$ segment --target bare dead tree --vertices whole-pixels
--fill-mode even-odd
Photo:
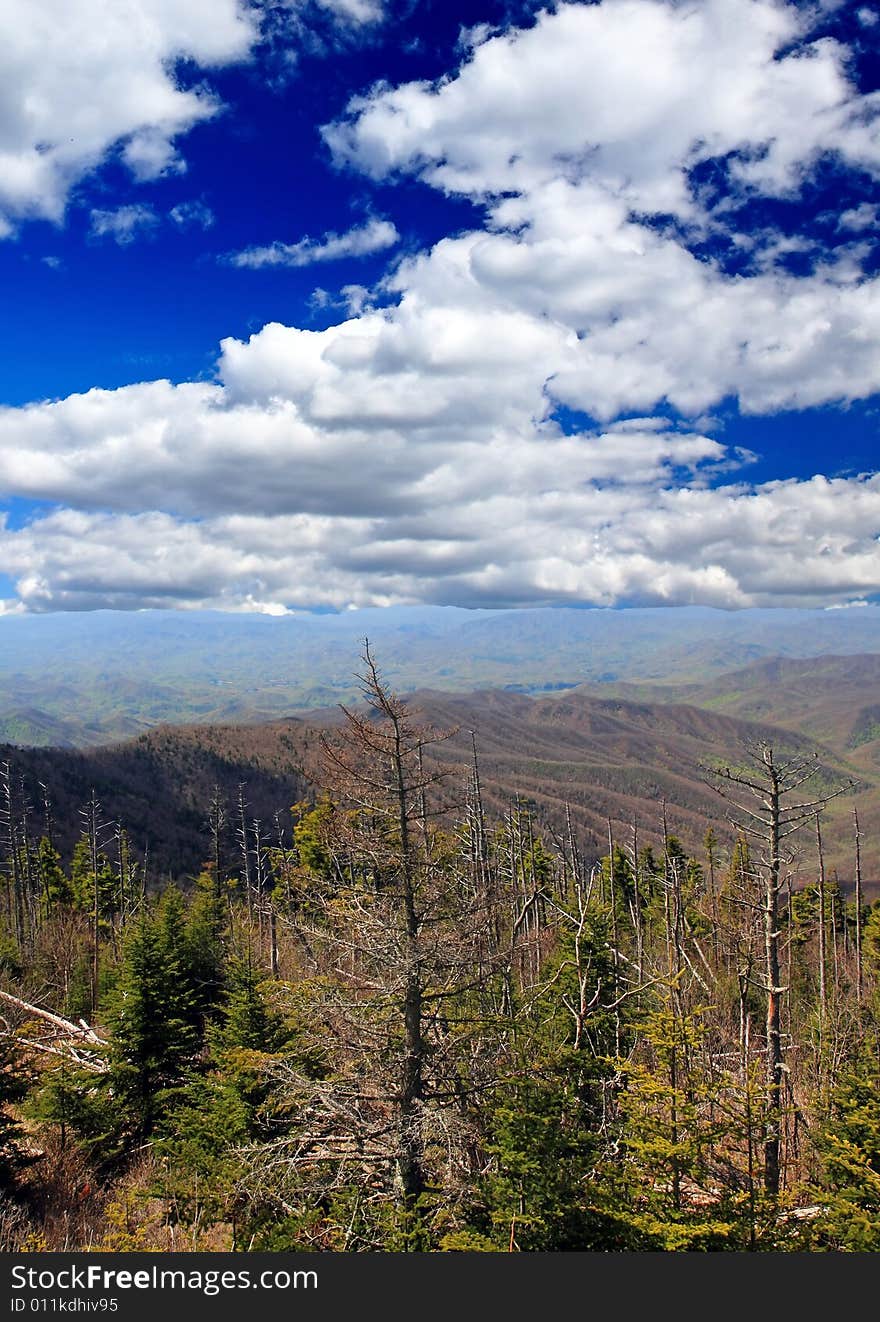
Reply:
[[[251,853],[246,814],[248,805],[245,800],[244,793],[245,787],[244,783],[239,783],[237,802],[237,817],[236,838],[239,846],[240,864],[240,873],[246,901],[249,923],[253,920],[253,896],[251,872]]]
[[[780,897],[794,859],[790,838],[831,800],[851,788],[851,783],[806,801],[795,797],[799,789],[815,776],[818,768],[818,754],[777,757],[770,743],[760,741],[744,750],[750,767],[743,769],[727,767],[711,769],[707,783],[732,805],[731,821],[735,829],[754,844],[763,884],[764,990],[766,997],[766,1081],[767,1097],[764,1128],[764,1186],[768,1196],[777,1197],[781,1182],[781,1146],[784,1086],[787,1069],[781,1031],[781,1006],[787,988],[781,984],[780,942],[781,938]]]
[[[0,829],[6,861],[6,876],[7,910],[10,922],[13,926],[19,945],[23,944],[26,933],[26,912],[24,900],[20,847],[17,825],[17,815],[11,763],[7,760],[0,763]]]
[[[815,820],[817,855],[818,946],[818,971],[820,1042],[823,1037],[828,1008],[827,979],[827,908],[825,863],[819,811],[815,811]]]
[[[82,1019],[77,1023],[44,1008],[35,1005],[11,993],[0,990],[0,1001],[12,1008],[18,1018],[16,1023],[0,1020],[5,1026],[0,1032],[26,1049],[66,1058],[83,1068],[96,1073],[106,1073],[106,1061],[102,1053],[110,1043]],[[35,1037],[32,1032],[21,1033],[21,1027],[34,1020],[42,1025],[49,1024],[51,1032],[49,1039]]]
[[[226,809],[219,786],[215,784],[213,788],[209,804],[208,821],[211,838],[214,890],[216,898],[221,898],[223,891],[222,869],[223,865],[223,838],[226,821]]]
[[[458,1023],[455,1009],[465,989],[476,991],[486,968],[486,888],[474,887],[474,870],[459,857],[458,835],[442,826],[461,805],[448,799],[449,770],[428,756],[453,733],[420,726],[406,702],[389,690],[365,641],[359,681],[364,707],[343,707],[345,727],[322,737],[327,808],[321,820],[327,876],[309,875],[303,901],[283,916],[304,937],[321,976],[316,984],[322,1048],[335,1043],[338,1063],[332,1078],[322,1082],[290,1076],[289,1085],[309,1119],[306,1138],[283,1156],[267,1148],[260,1161],[271,1162],[275,1177],[289,1178],[291,1162],[314,1187],[357,1169],[375,1196],[395,1203],[415,1236],[441,1151],[449,1162],[466,1161],[468,1124],[466,1073],[473,1070],[473,1022]]]
[[[271,971],[275,975],[278,971],[277,915],[272,892],[274,881],[271,865],[269,839],[265,836],[259,819],[254,819],[252,823],[254,868],[259,948],[262,954],[268,933],[269,962]]]
[[[33,807],[27,792],[23,775],[19,776],[18,783],[19,844],[21,860],[22,882],[29,934],[32,942],[39,924],[39,892],[35,854],[35,843],[32,838],[30,824],[33,811]]]
[[[862,880],[861,857],[861,834],[857,808],[853,807],[855,858],[855,947],[857,999],[860,1006],[862,1004],[864,987],[862,940]]]
[[[110,825],[101,819],[101,805],[93,787],[88,802],[79,810],[83,826],[83,832],[88,844],[90,869],[93,881],[93,892],[91,922],[91,974],[90,985],[92,1014],[98,1007],[99,987],[100,933],[101,901],[100,888],[100,854],[105,832],[110,829]]]

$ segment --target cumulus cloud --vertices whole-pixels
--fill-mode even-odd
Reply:
[[[736,205],[755,193],[776,197],[795,194],[822,156],[831,154],[857,169],[880,171],[880,108],[847,81],[847,51],[832,40],[807,40],[808,10],[770,0],[707,0],[697,7],[658,0],[605,0],[599,5],[562,5],[527,30],[483,37],[454,78],[377,90],[352,102],[347,117],[323,131],[337,159],[379,178],[407,171],[448,192],[464,194],[485,205],[488,226],[402,268],[390,287],[400,293],[417,290],[434,302],[485,300],[558,323],[578,339],[553,376],[552,391],[561,402],[605,419],[627,409],[650,410],[663,400],[692,415],[733,394],[746,411],[761,412],[863,397],[878,387],[878,280],[864,279],[855,249],[831,259],[798,235],[739,235]],[[694,251],[694,239],[720,237],[752,249],[752,269],[730,277],[719,260]],[[710,160],[727,176],[722,203],[695,182],[695,167]],[[784,259],[797,250],[814,256],[810,278],[792,276]],[[867,223],[861,207],[840,222],[853,227]],[[678,220],[673,227],[652,222],[658,214]]]
[[[541,385],[547,362],[557,356],[551,328],[484,322],[463,342],[456,323],[415,324],[407,344],[393,318],[379,311],[320,334],[271,325],[247,342],[225,342],[219,383],[149,383],[0,412],[0,485],[8,492],[67,506],[0,533],[0,560],[29,610],[169,605],[256,609],[427,602],[508,605],[557,602],[746,605],[845,601],[880,588],[880,477],[716,486],[718,472],[736,460],[716,438],[649,415],[568,436],[554,421]],[[498,340],[502,324],[515,340],[515,354]]]
[[[188,516],[235,512],[385,517],[419,517],[481,499],[483,492],[563,491],[567,483],[647,483],[671,480],[676,472],[696,473],[723,462],[726,449],[713,438],[694,432],[673,430],[658,420],[640,420],[621,434],[617,429],[567,436],[552,421],[537,429],[525,413],[530,396],[526,381],[504,418],[495,381],[495,402],[479,397],[493,386],[491,358],[484,356],[484,374],[469,374],[439,353],[434,357],[437,390],[420,399],[409,380],[383,379],[346,367],[356,346],[353,334],[340,336],[335,363],[320,357],[320,335],[299,331],[300,346],[287,346],[287,328],[269,327],[248,346],[229,342],[224,369],[236,388],[203,383],[175,386],[163,381],[75,396],[52,403],[0,410],[0,487],[10,495],[127,512],[156,507]],[[282,397],[271,359],[280,352],[299,382]],[[524,378],[539,344],[524,338],[517,366]],[[427,372],[417,379],[424,393],[429,385]],[[539,374],[534,375],[532,393],[539,395]],[[621,447],[628,459],[621,472]]]
[[[646,0],[605,0],[599,5],[560,5],[522,33],[477,34],[459,74],[437,84],[375,90],[325,135],[340,160],[377,176],[409,171],[437,188],[467,194],[485,209],[485,224],[401,262],[376,292],[348,286],[348,319],[319,332],[271,323],[248,339],[224,339],[215,381],[173,384],[159,380],[0,412],[0,489],[57,507],[0,536],[0,561],[29,610],[173,604],[268,610],[423,601],[477,605],[568,603],[844,604],[880,590],[880,476],[824,477],[748,486],[748,452],[729,450],[701,418],[731,394],[747,414],[862,398],[880,387],[880,285],[862,270],[859,243],[834,258],[820,252],[806,275],[792,275],[778,234],[750,240],[751,264],[732,275],[693,238],[722,234],[738,241],[737,203],[753,194],[791,195],[831,150],[861,170],[878,166],[874,105],[847,81],[845,52],[832,41],[808,42],[805,8],[762,0],[706,0],[698,5]],[[372,221],[358,231],[236,255],[240,264],[304,264],[352,254],[353,236],[390,222]],[[694,166],[712,156],[728,174],[726,210],[695,181]]]
[[[227,259],[235,266],[254,269],[265,267],[304,267],[312,264],[368,255],[387,249],[397,243],[399,236],[395,226],[386,219],[373,218],[363,224],[352,228],[343,234],[328,233],[319,241],[307,237],[293,244],[275,242],[267,246],[253,247],[232,255]]]
[[[541,491],[491,490],[465,503],[393,516],[298,514],[226,514],[189,522],[164,513],[115,514],[66,510],[53,512],[16,531],[0,527],[0,554],[28,610],[169,606],[265,609],[427,602],[464,605],[590,604],[707,604],[721,606],[841,604],[877,590],[880,580],[880,478],[777,482],[761,488],[657,489],[638,484]]]
[[[802,45],[810,12],[772,0],[705,0],[700,4],[674,4],[666,0],[605,0],[599,5],[560,5],[556,12],[544,11],[533,28],[491,37],[477,46],[456,77],[431,85],[416,82],[354,99],[346,121],[328,127],[324,134],[336,155],[380,179],[393,171],[417,172],[437,187],[482,198],[513,191],[528,193],[563,174],[575,180],[587,177],[636,211],[673,213],[690,220],[700,213],[687,173],[702,160],[731,157],[732,176],[744,187],[779,196],[798,186],[804,169],[820,152],[833,152],[874,170],[880,165],[875,102],[856,96],[846,77],[846,49],[828,39]]]
[[[116,0],[35,0],[0,6],[0,224],[10,233],[18,222],[34,216],[60,222],[72,187],[116,150],[138,180],[184,169],[176,143],[187,130],[216,113],[218,102],[203,86],[184,87],[175,75],[175,63],[184,57],[205,71],[245,59],[257,35],[256,11],[240,0],[131,0],[123,6]]]

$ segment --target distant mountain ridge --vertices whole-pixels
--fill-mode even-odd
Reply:
[[[623,682],[602,686],[584,686],[577,691],[590,695],[656,703],[689,704],[742,719],[791,729],[830,747],[843,757],[854,758],[865,772],[870,764],[880,766],[880,743],[869,750],[866,746],[880,739],[880,655],[866,654],[804,658],[771,657],[698,683]]]
[[[779,750],[806,751],[815,744],[796,732],[681,703],[649,703],[572,691],[539,699],[497,690],[460,695],[424,690],[412,695],[412,707],[430,725],[459,731],[436,749],[438,759],[463,782],[475,735],[488,814],[498,820],[516,800],[530,805],[539,831],[562,834],[568,808],[586,857],[606,853],[609,817],[617,839],[627,839],[635,821],[643,843],[659,840],[662,803],[666,802],[669,828],[698,854],[709,824],[723,842],[732,839],[725,802],[706,784],[705,766],[743,760],[745,746],[761,736],[771,738]],[[242,784],[249,817],[258,817],[271,836],[276,811],[289,830],[289,806],[319,791],[320,730],[339,725],[340,713],[331,710],[260,725],[164,726],[117,745],[88,750],[0,749],[25,779],[35,803],[40,780],[51,788],[56,822],[68,824],[62,844],[69,852],[79,825],[77,811],[94,786],[107,820],[122,819],[138,852],[148,847],[155,875],[188,875],[209,857],[208,805],[215,783],[231,808]],[[863,850],[866,877],[880,876],[880,773],[871,769],[863,775],[858,801],[865,831]],[[849,877],[849,814],[853,799],[848,795],[836,805],[827,830],[828,865]],[[854,772],[853,764],[830,748],[822,748],[820,784],[844,783]]]
[[[333,615],[273,617],[172,611],[0,617],[0,739],[16,744],[93,747],[168,723],[262,722],[352,699],[358,690],[353,675],[364,635],[369,636],[388,681],[400,691],[428,688],[461,693],[493,688],[529,693],[561,691],[584,684],[654,683],[702,686],[720,675],[777,658],[800,659],[880,654],[880,607],[841,610],[751,610],[735,612],[690,607],[625,610],[533,609],[492,612],[443,607],[376,609]]]

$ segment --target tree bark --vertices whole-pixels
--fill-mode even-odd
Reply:
[[[768,864],[765,873],[764,913],[765,971],[767,990],[766,1026],[767,1056],[767,1099],[764,1150],[764,1181],[766,1193],[775,1198],[780,1190],[780,1169],[783,1057],[781,1037],[781,999],[783,990],[780,984],[779,933],[778,901],[780,885],[780,786],[771,748],[764,749],[764,758],[769,784],[768,807],[769,811]]]

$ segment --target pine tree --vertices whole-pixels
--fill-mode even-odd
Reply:
[[[642,1249],[670,1250],[744,1248],[748,1240],[750,1215],[754,1212],[754,1198],[749,1198],[748,1180],[732,1166],[731,1157],[754,1139],[747,1131],[748,1111],[740,1111],[736,1101],[740,1090],[726,1071],[710,1068],[705,1052],[707,1029],[704,1013],[679,1014],[672,999],[652,1012],[638,1025],[638,1051],[622,1065],[626,1083],[620,1098],[621,1164],[609,1183],[606,1205],[640,1237]]]
[[[145,909],[127,934],[110,1017],[112,1030],[109,1081],[133,1135],[141,1139],[150,1135],[168,1102],[170,1090],[179,1085],[198,1044],[195,1028],[193,999],[186,970],[182,964],[183,936],[174,930],[181,912],[174,898],[165,901],[157,918]]]
[[[876,1061],[869,1050],[853,1069],[841,1080],[833,1093],[829,1117],[822,1127],[817,1144],[822,1164],[822,1181],[816,1195],[823,1212],[817,1224],[818,1236],[825,1246],[840,1250],[857,1252],[880,1251],[880,1081]],[[876,1054],[875,1039],[872,1044]]]
[[[201,873],[196,882],[196,888],[185,920],[183,941],[178,957],[185,964],[192,991],[194,1008],[200,1025],[219,1017],[225,993],[227,954],[228,913],[226,903],[218,891],[213,873],[208,871]]]
[[[56,905],[71,905],[74,900],[74,887],[64,871],[61,861],[61,856],[45,835],[39,842],[37,852],[37,865],[40,888],[44,904],[48,912]]]
[[[234,1237],[237,1225],[254,1228],[242,1204],[238,1186],[247,1169],[241,1149],[254,1140],[279,1139],[289,1127],[282,1113],[273,1106],[272,1094],[276,1084],[271,1070],[289,1036],[279,1016],[269,1007],[252,962],[235,959],[230,969],[222,1021],[208,1029],[210,1056],[199,1073],[192,1073],[176,1095],[175,1104],[162,1117],[155,1146],[162,1170],[156,1181],[156,1192],[172,1203],[177,1217],[192,1227],[218,1220],[232,1221]]]
[[[543,986],[517,1012],[514,1055],[507,1065],[513,1081],[498,1090],[486,1122],[488,1167],[469,1215],[469,1230],[447,1235],[444,1247],[528,1251],[595,1250],[631,1246],[629,1233],[600,1207],[595,1172],[610,1155],[609,1131],[605,1123],[614,1106],[615,1049],[621,1030],[614,1010],[616,973],[609,941],[611,915],[604,906],[590,906],[562,931],[557,955],[545,966]]]

